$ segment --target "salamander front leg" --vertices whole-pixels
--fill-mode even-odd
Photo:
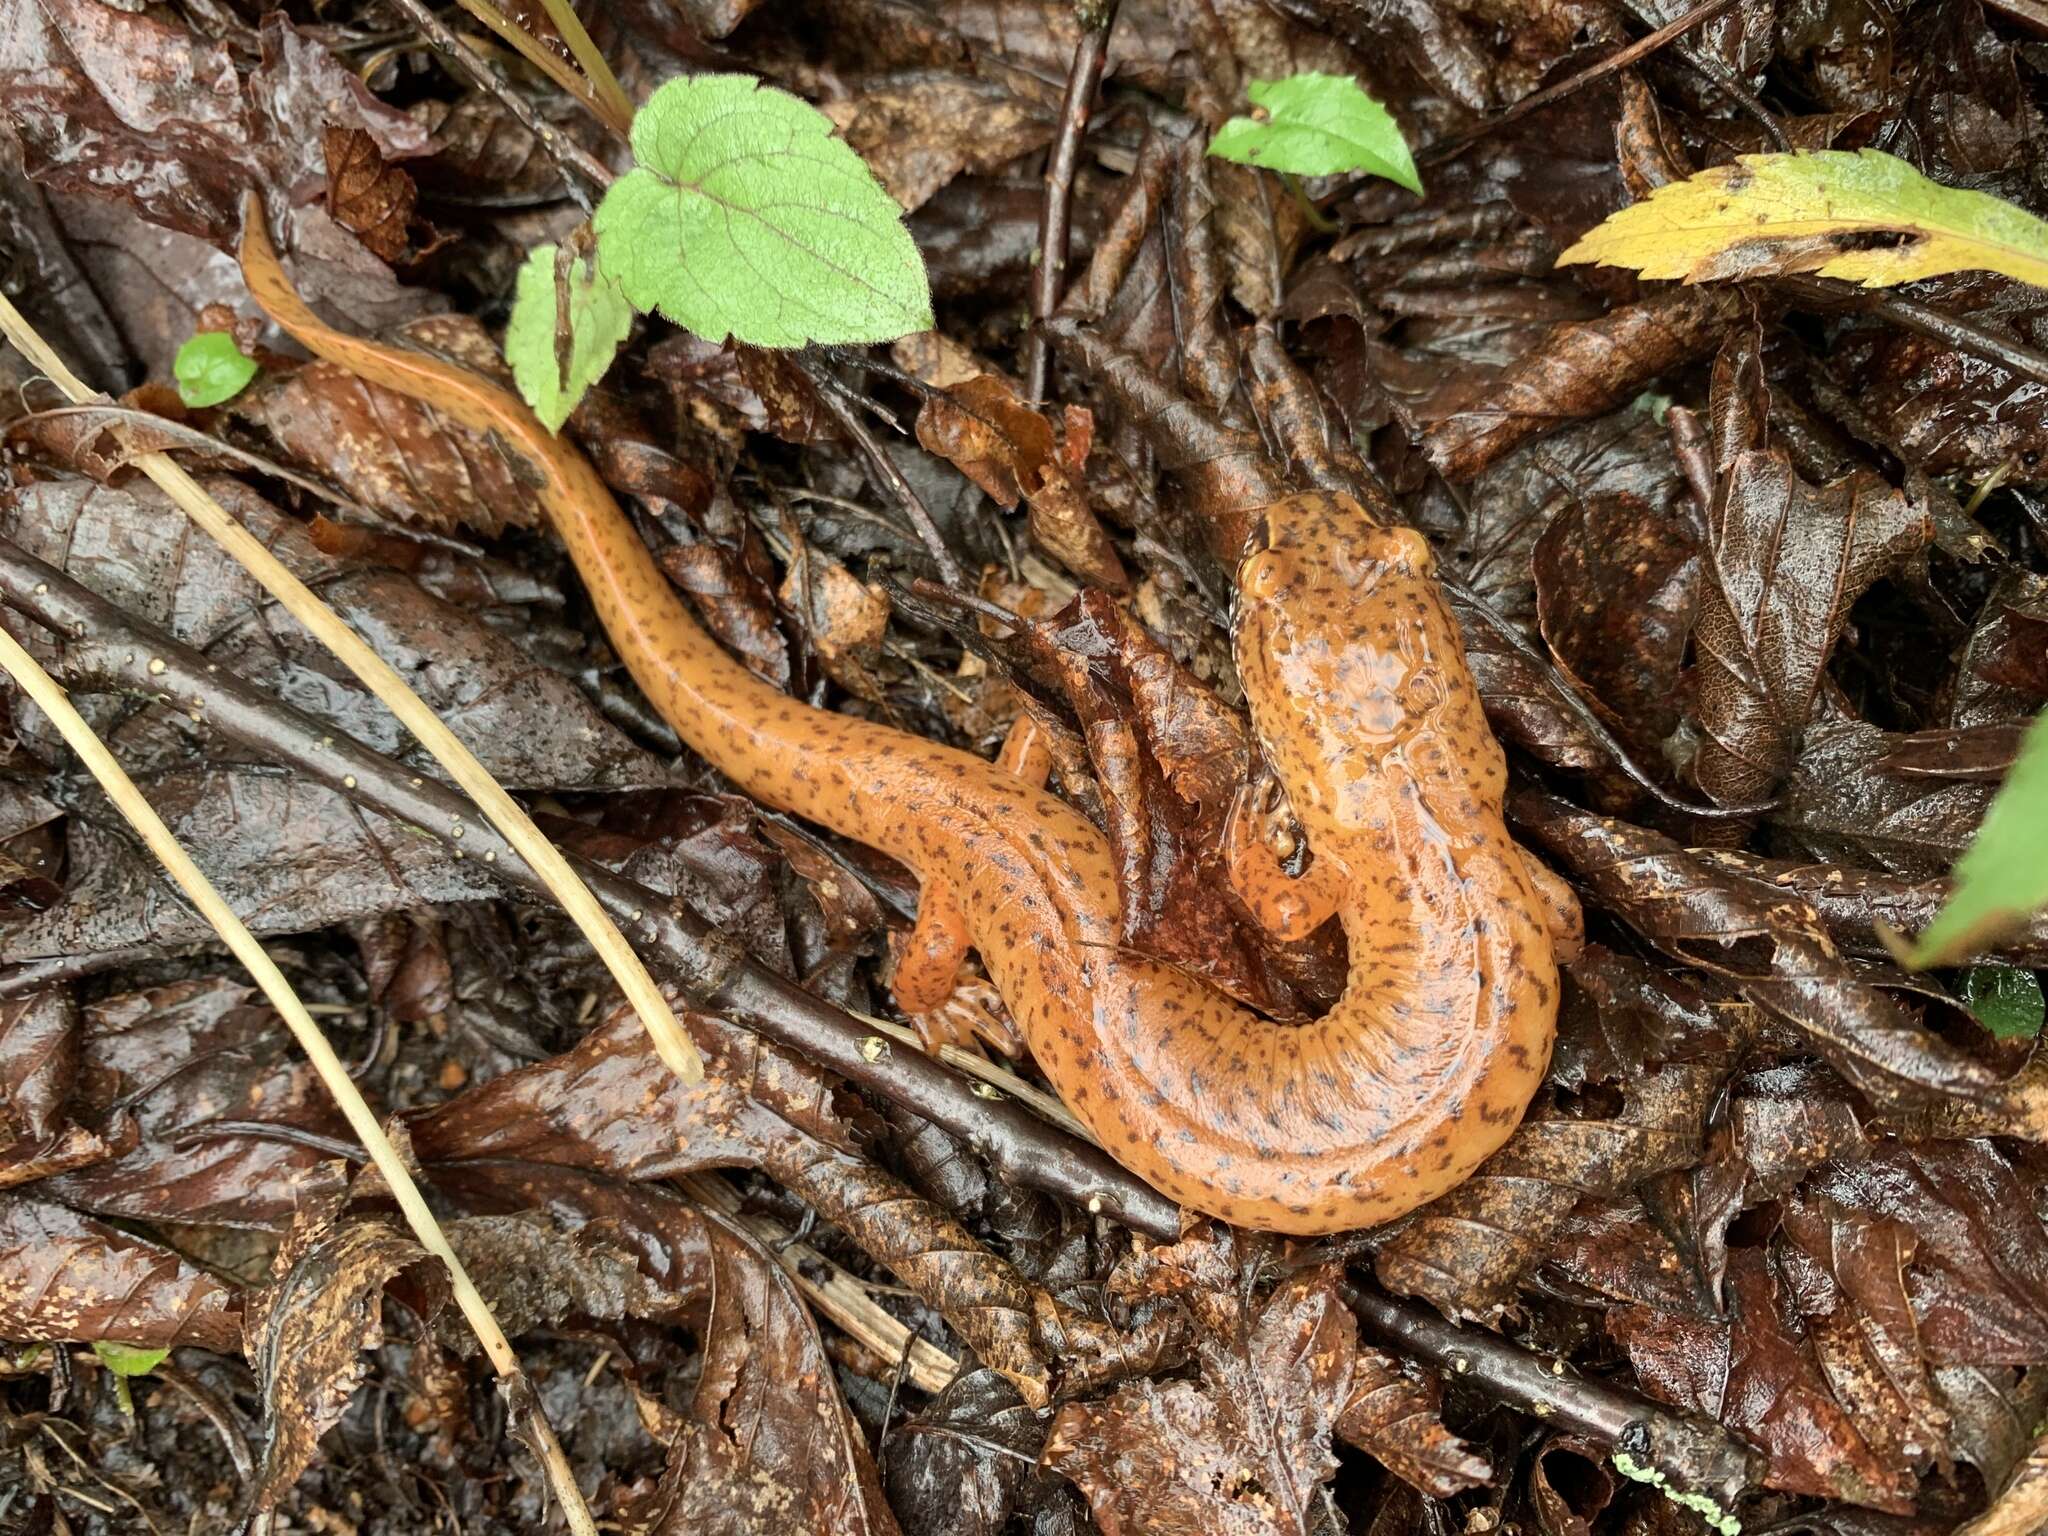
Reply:
[[[1579,901],[1571,886],[1544,863],[1539,856],[1517,843],[1516,848],[1530,884],[1539,900],[1544,924],[1551,938],[1555,957],[1560,966],[1579,956],[1585,945],[1584,915]]]
[[[1290,874],[1281,850],[1286,840],[1299,835],[1277,782],[1261,778],[1241,788],[1225,823],[1223,846],[1230,885],[1244,907],[1266,932],[1283,943],[1305,939],[1337,912],[1347,889],[1348,875],[1334,860],[1313,860],[1301,874]]]

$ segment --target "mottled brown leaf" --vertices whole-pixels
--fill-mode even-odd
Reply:
[[[2048,1109],[2020,1080],[2005,1077],[1927,1029],[1902,1001],[1864,981],[1829,941],[1812,909],[1775,887],[1748,884],[1690,854],[1662,835],[1576,810],[1548,795],[1528,791],[1512,797],[1514,818],[1593,898],[1670,956],[1731,980],[1749,1000],[1792,1030],[1862,1091],[1881,1103],[1904,1106],[1946,1099],[1981,1105],[2021,1126],[2037,1126]]]
[[[247,983],[224,977],[201,978],[111,996],[86,1009],[73,1113],[119,1146],[119,1155],[49,1181],[48,1192],[82,1208],[132,1219],[272,1227],[290,1218],[296,1182],[333,1154],[292,1140],[292,1131],[328,1138],[347,1135],[346,1125],[279,1020]]]
[[[1706,1112],[1719,1090],[1723,1071],[1709,1064],[1671,1064],[1631,1082],[1623,1114],[1610,1118],[1573,1118],[1551,1113],[1534,1114],[1464,1183],[1421,1210],[1377,1253],[1374,1272],[1390,1290],[1424,1297],[1453,1319],[1493,1322],[1512,1299],[1520,1279],[1541,1260],[1561,1222],[1584,1197],[1617,1194],[1653,1176],[1697,1161]]]
[[[1824,668],[1853,602],[1881,576],[1926,548],[1934,530],[1926,507],[1865,470],[1816,488],[1799,476],[1782,450],[1745,450],[1734,457],[1718,480],[1708,523],[1706,574],[1695,635],[1697,710],[1701,740],[1693,775],[1706,795],[1725,805],[1767,798],[1789,766],[1811,713]]]
[[[27,1340],[127,1343],[145,1347],[191,1345],[227,1353],[238,1351],[242,1339],[239,1290],[162,1246],[92,1219],[64,1206],[8,1193],[0,1196],[0,1338]]]
[[[1432,1437],[1394,1426],[1418,1408],[1380,1358],[1370,1356],[1361,1382],[1356,1323],[1338,1298],[1329,1273],[1301,1275],[1282,1284],[1255,1315],[1226,1334],[1208,1334],[1200,1341],[1203,1381],[1130,1384],[1102,1402],[1067,1405],[1055,1418],[1041,1460],[1080,1485],[1105,1536],[1306,1533],[1317,1514],[1320,1486],[1336,1468],[1328,1438],[1350,1408],[1352,1427],[1375,1441],[1384,1434],[1411,1454]],[[1484,1475],[1484,1463],[1452,1442],[1438,1446],[1424,1477],[1469,1483]]]
[[[1701,561],[1695,542],[1682,523],[1627,492],[1609,497],[1571,499],[1547,524],[1534,552],[1536,607],[1542,634],[1561,666],[1640,760],[1651,762],[1682,716],[1685,702],[1678,684],[1700,597]]]
[[[79,1054],[80,1021],[75,997],[68,987],[55,987],[0,1001],[0,1115],[14,1136],[38,1139],[57,1133],[64,1105],[73,1090]]]
[[[1724,289],[1701,288],[1666,291],[1590,320],[1561,322],[1523,359],[1502,370],[1498,377],[1455,385],[1418,412],[1429,425],[1423,442],[1430,460],[1452,482],[1470,479],[1522,442],[1576,419],[1599,416],[1639,394],[1658,376],[1692,361],[1710,347],[1740,308],[1740,298]]]
[[[906,212],[915,211],[962,171],[986,173],[1049,142],[1053,130],[1049,114],[1012,94],[1002,82],[939,71],[918,71],[864,82],[855,96],[824,104],[824,111]]]
[[[1743,1435],[1767,1454],[1767,1486],[1905,1513],[1912,1511],[1915,1483],[1909,1475],[1881,1464],[1855,1423],[1831,1392],[1814,1359],[1809,1342],[1784,1315],[1780,1282],[1763,1250],[1745,1248],[1730,1255],[1729,1317],[1725,1322],[1626,1307],[1608,1313],[1607,1328],[1626,1349],[1646,1389],[1664,1401],[1705,1414]]]
[[[320,1436],[338,1420],[370,1370],[362,1352],[384,1343],[383,1304],[385,1287],[405,1275],[419,1288],[414,1298],[428,1315],[439,1307],[446,1274],[402,1229],[363,1217],[332,1222],[332,1207],[316,1207],[317,1214],[302,1211],[300,1225],[280,1253],[274,1280],[248,1297],[244,1326],[246,1352],[262,1390],[264,1443],[253,1494],[257,1509],[271,1508],[292,1486],[311,1459]],[[314,1233],[304,1230],[313,1221],[324,1228]]]
[[[389,263],[402,259],[408,247],[408,230],[418,190],[405,170],[386,163],[373,137],[360,129],[327,124],[322,139],[327,172],[327,207],[337,222],[357,235],[371,252]]]
[[[1129,582],[1112,544],[1088,504],[1081,462],[1087,457],[1087,445],[1072,428],[1060,435],[1044,415],[1024,404],[1006,379],[984,373],[926,399],[917,419],[917,438],[927,449],[948,459],[1007,511],[1028,500],[1034,539],[1078,577],[1120,592]]]
[[[534,493],[508,456],[492,441],[442,416],[432,406],[369,382],[336,364],[315,361],[288,373],[268,371],[232,402],[233,412],[269,432],[285,462],[343,487],[365,507],[398,521],[446,532],[465,530],[494,536],[509,527],[530,527],[540,518]],[[509,375],[496,346],[475,320],[462,316],[432,316],[411,323],[402,334],[413,344],[509,384]]]
[[[1355,1357],[1351,1394],[1334,1426],[1335,1434],[1367,1451],[1403,1481],[1434,1498],[1445,1499],[1491,1480],[1492,1468],[1486,1457],[1450,1431],[1440,1416],[1441,1382],[1370,1347],[1361,1345]]]

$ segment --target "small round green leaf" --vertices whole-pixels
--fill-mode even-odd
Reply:
[[[2031,971],[2008,966],[1985,964],[1970,967],[1962,973],[1960,991],[1962,1000],[1977,1020],[1996,1037],[2031,1039],[2040,1034],[2048,1008],[2038,977]]]
[[[638,166],[609,189],[594,218],[601,262],[636,309],[658,311],[703,338],[771,347],[886,341],[933,325],[928,279],[899,208],[855,152],[832,134],[831,121],[798,98],[738,74],[672,80],[657,91],[636,115],[631,136]]]
[[[1212,140],[1207,153],[1227,160],[1298,175],[1323,176],[1363,170],[1422,194],[1423,188],[1407,145],[1393,117],[1349,76],[1303,73],[1278,81],[1253,81],[1247,89],[1248,97],[1265,112],[1263,118],[1237,117],[1226,122]]]
[[[534,249],[519,273],[515,301],[505,334],[505,354],[523,396],[550,432],[557,432],[590,387],[603,376],[632,327],[633,311],[618,286],[591,257],[576,256],[564,271],[558,269],[558,248],[551,244]],[[561,313],[564,294],[568,300],[566,322]]]
[[[133,1377],[145,1375],[156,1369],[170,1354],[169,1348],[149,1348],[101,1340],[93,1342],[92,1348],[96,1356],[115,1374],[122,1377]]]
[[[200,408],[216,405],[234,397],[256,376],[260,364],[240,351],[230,334],[211,330],[194,334],[181,346],[174,360],[174,375],[181,400],[189,407]]]

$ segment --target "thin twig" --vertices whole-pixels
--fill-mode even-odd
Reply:
[[[347,1073],[347,1069],[275,963],[191,859],[116,760],[70,703],[63,690],[5,630],[0,628],[0,667],[36,703],[186,896],[246,968],[290,1030],[379,1171],[419,1244],[447,1267],[452,1294],[500,1378],[515,1379],[522,1375],[518,1358],[424,1200],[405,1163]],[[578,1536],[597,1530],[545,1418],[537,1422],[546,1473]]]
[[[478,89],[493,97],[534,137],[563,171],[566,192],[588,213],[593,209],[588,193],[577,177],[602,193],[615,178],[612,172],[559,128],[545,120],[421,0],[391,0],[439,52],[452,62]]]
[[[606,909],[633,934],[659,970],[682,985],[698,1008],[721,1012],[959,1138],[1009,1182],[1069,1200],[1163,1241],[1178,1235],[1179,1209],[1097,1149],[1066,1136],[1008,1097],[996,1097],[918,1050],[907,1049],[745,955],[700,914],[646,887],[577,859],[576,870]],[[438,827],[472,813],[460,795],[209,662],[206,656],[130,615],[58,570],[0,538],[0,600],[67,639],[65,667],[74,684],[170,698],[200,715],[201,725],[348,796],[353,803],[409,827]],[[458,849],[516,889],[546,898],[540,879],[487,823],[477,823]],[[44,975],[38,962],[6,976],[0,995],[12,995],[15,974]],[[147,949],[121,955],[124,960],[156,953]]]
[[[583,74],[608,112],[607,123],[622,140],[629,139],[634,110],[631,100],[592,38],[569,0],[541,0],[543,8],[570,50]]]
[[[822,402],[868,460],[878,476],[901,503],[948,586],[964,589],[969,583],[921,498],[879,444],[846,396],[847,390],[822,369],[798,354],[796,365],[804,371]]]
[[[1027,338],[1024,371],[1025,399],[1035,403],[1045,400],[1049,378],[1051,344],[1039,325],[1055,311],[1061,296],[1070,249],[1073,188],[1081,148],[1103,72],[1118,5],[1112,0],[1103,10],[1099,24],[1083,31],[1076,45],[1058,121],[1057,133],[1048,160],[1038,242],[1038,264],[1033,274],[1032,306],[1033,328]]]
[[[444,767],[487,817],[540,874],[622,989],[669,1068],[687,1083],[701,1078],[701,1061],[638,957],[553,846],[469,750],[384,659],[167,454],[147,451],[136,456],[135,464],[199,527],[237,561],[277,603],[340,660]],[[0,295],[0,329],[77,404],[99,398],[78,380],[6,298]],[[245,217],[260,232],[262,214],[253,197]],[[446,837],[458,841],[468,830],[459,820],[446,828]]]
[[[1970,322],[1899,295],[1869,292],[1852,285],[1804,276],[1779,278],[1774,286],[1798,300],[1832,309],[1845,304],[1862,307],[1899,327],[1978,355],[2023,378],[2048,386],[2048,354],[2013,339],[2001,337]]]
[[[1419,158],[1427,165],[1451,158],[1479,140],[1606,77],[1632,65],[1683,36],[1687,32],[1729,9],[1736,0],[1704,0],[1685,14],[1562,81],[1526,96],[1500,113],[1426,150]]]
[[[869,1293],[869,1287],[850,1272],[802,1242],[792,1240],[792,1233],[769,1217],[743,1212],[739,1192],[723,1179],[707,1174],[690,1174],[677,1181],[690,1199],[721,1213],[762,1242],[822,1314],[882,1359],[906,1359],[909,1378],[919,1390],[935,1395],[943,1391],[960,1369],[960,1361],[915,1333],[876,1302]]]
[[[1546,1359],[1495,1334],[1457,1328],[1432,1311],[1396,1301],[1369,1285],[1344,1283],[1342,1297],[1377,1336],[1403,1354],[1433,1366],[1547,1423],[1571,1429],[1602,1442],[1640,1467],[1652,1469],[1677,1490],[1713,1500],[1726,1514],[1755,1482],[1758,1458],[1717,1423],[1672,1412],[1640,1396],[1583,1379],[1557,1359]]]

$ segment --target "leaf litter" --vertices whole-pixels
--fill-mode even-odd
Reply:
[[[394,784],[431,773],[388,717],[136,478],[104,422],[60,418],[9,355],[0,535],[5,623],[50,664],[320,1013],[372,1102],[401,1128],[601,1514],[629,1531],[1666,1532],[1710,1528],[2021,1536],[2048,1510],[2048,1081],[2025,1009],[1987,1028],[1991,992],[2048,964],[2033,838],[2048,648],[2041,271],[2042,60],[2025,6],[1725,6],[1619,68],[1588,71],[1665,20],[1557,4],[1498,19],[1463,5],[634,3],[591,24],[644,113],[633,159],[537,74],[485,90],[374,7],[327,7],[319,21],[44,0],[0,33],[0,236],[35,324],[132,408],[400,669],[569,850],[725,935],[686,1011],[710,1069],[696,1091],[668,1081],[570,928],[438,838],[321,780],[300,735],[234,735],[148,680],[159,636],[385,755]],[[225,257],[249,188],[276,206],[299,280],[341,321],[520,384],[631,504],[668,580],[756,674],[797,698],[992,752],[1019,719],[1115,851],[1125,943],[1287,1021],[1313,1017],[1344,984],[1342,939],[1271,940],[1229,893],[1232,839],[1301,843],[1246,723],[1226,641],[1231,566],[1263,507],[1293,490],[1339,491],[1436,546],[1494,728],[1512,752],[1515,830],[1586,902],[1593,941],[1567,968],[1559,1050],[1525,1125],[1469,1182],[1398,1224],[1312,1248],[1055,1199],[1092,1154],[1054,1124],[972,1119],[982,1093],[870,1030],[918,893],[888,859],[762,812],[676,743],[632,688],[505,446],[278,344]],[[374,1179],[267,1008],[222,961],[31,707],[11,698],[0,765],[0,1529],[226,1528],[260,1508],[307,1529],[540,1529],[545,1488]],[[836,252],[799,243],[710,302],[649,260],[666,242],[759,264],[778,193],[690,143],[691,95],[758,110],[819,158],[783,193],[858,225],[863,277],[811,313],[790,299]],[[1106,19],[1099,93],[1072,167],[1067,283],[1036,309],[1048,167],[1062,153],[1067,79]],[[114,601],[122,623],[79,633],[36,621],[42,563]],[[748,1029],[767,1005],[868,1042],[830,1071]],[[803,1244],[778,1253],[674,1183],[709,1170]],[[1747,1480],[1713,1485],[1653,1424],[1735,1447]],[[592,236],[568,145],[625,178]],[[898,1368],[911,1340],[963,1365],[934,1398]],[[858,1318],[814,1306],[823,1265],[876,1303]],[[1392,1334],[1353,1316],[1358,1286],[1401,1299]],[[1918,976],[1894,965],[1883,934],[1929,935]],[[967,978],[985,1039],[1008,1039],[1000,1000]],[[1034,314],[1053,358],[1042,398],[1027,387]],[[1795,276],[1910,283],[1887,300]],[[743,963],[787,990],[719,993]],[[769,352],[816,336],[894,349]],[[970,580],[934,583],[933,535]],[[864,444],[831,406],[873,407]]]

